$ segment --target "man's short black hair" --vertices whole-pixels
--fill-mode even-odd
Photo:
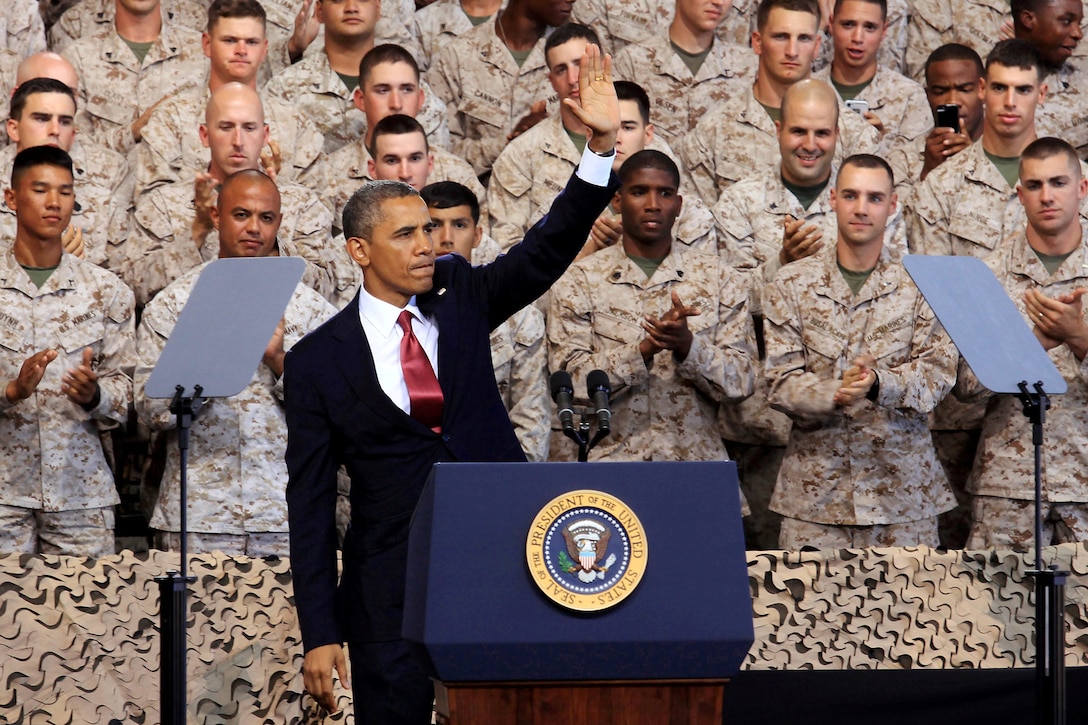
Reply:
[[[637,103],[644,124],[650,124],[650,100],[646,91],[636,82],[619,80],[614,82],[614,87],[619,101],[632,100]]]
[[[1009,68],[1017,68],[1023,70],[1034,70],[1041,83],[1044,73],[1044,62],[1036,46],[1028,41],[1015,38],[1000,41],[995,45],[986,58],[985,68],[987,76],[992,65],[997,64]]]
[[[40,166],[54,166],[66,170],[69,174],[74,176],[73,163],[68,153],[58,147],[47,145],[28,147],[17,153],[13,161],[10,186],[17,189],[20,178],[30,169]]]
[[[398,135],[414,133],[420,133],[424,140],[425,150],[429,153],[429,142],[422,126],[416,119],[404,114],[394,114],[384,118],[376,124],[371,135],[371,139],[368,151],[373,159],[377,162],[377,142],[379,137],[385,135]]]
[[[1060,155],[1065,157],[1070,167],[1074,169],[1076,175],[1079,179],[1081,174],[1080,161],[1075,148],[1065,140],[1054,137],[1041,137],[1036,139],[1025,148],[1020,157],[1020,168],[1022,172],[1023,160],[1042,160]]]
[[[928,82],[928,71],[931,65],[939,62],[952,61],[964,61],[974,63],[977,69],[979,79],[983,76],[985,71],[982,60],[977,52],[968,46],[958,43],[948,43],[937,48],[928,56],[925,66]]]
[[[551,50],[572,40],[581,39],[593,44],[600,46],[599,36],[591,27],[582,24],[569,22],[554,30],[547,38],[544,49],[544,53],[547,65],[550,70],[550,62],[546,60]]]
[[[628,157],[622,164],[618,173],[621,184],[625,185],[635,172],[647,168],[660,170],[669,174],[678,190],[680,185],[680,174],[676,163],[667,155],[659,151],[651,149],[644,149]]]
[[[360,62],[358,87],[365,90],[365,84],[374,68],[383,63],[404,63],[410,66],[418,84],[420,76],[419,66],[412,54],[400,45],[392,44],[383,44],[375,46],[363,56]]]
[[[41,93],[56,93],[68,96],[72,100],[74,110],[77,103],[73,90],[60,81],[52,78],[39,77],[28,80],[18,86],[11,98],[9,108],[9,118],[16,121],[20,121],[29,96]]]
[[[426,185],[420,190],[420,194],[428,208],[441,209],[447,209],[462,206],[468,206],[474,223],[478,225],[480,217],[480,209],[479,202],[475,194],[468,187],[453,181],[441,181]]]
[[[893,170],[886,160],[877,155],[863,153],[849,156],[845,159],[840,167],[839,176],[841,179],[842,171],[849,166],[868,169],[882,169],[887,173],[891,187],[894,190],[895,183]]]

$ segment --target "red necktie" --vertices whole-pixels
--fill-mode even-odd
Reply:
[[[401,365],[410,400],[410,415],[437,433],[441,432],[441,426],[443,403],[443,394],[427,355],[412,330],[412,313],[404,309],[400,314],[397,321],[404,333],[400,345]]]

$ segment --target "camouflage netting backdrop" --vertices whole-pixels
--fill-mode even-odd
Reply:
[[[797,669],[1002,668],[1031,666],[1034,661],[1031,559],[1011,552],[943,552],[921,548],[793,552],[748,552],[756,638],[745,667],[752,669]],[[159,723],[158,587],[153,578],[178,565],[176,555],[153,551],[149,556],[126,553],[96,561],[63,557],[0,556],[0,723]],[[192,557],[188,673],[190,723],[321,723],[311,699],[302,693],[301,650],[287,562],[203,555]],[[1067,666],[1088,665],[1088,552],[1082,544],[1046,549],[1045,563],[1056,563],[1073,572],[1067,586]],[[341,696],[342,712],[326,722],[351,722],[349,697]]]

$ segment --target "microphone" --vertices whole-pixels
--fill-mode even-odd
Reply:
[[[550,385],[551,395],[558,408],[558,414],[563,431],[574,431],[573,390],[573,384],[570,374],[561,370],[553,373],[550,378]]]
[[[611,415],[609,399],[611,392],[610,382],[606,373],[600,370],[592,370],[587,377],[587,391],[596,414],[599,434],[604,435],[610,432],[610,421]]]

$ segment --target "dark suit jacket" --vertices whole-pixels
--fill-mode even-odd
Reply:
[[[573,177],[546,216],[509,253],[487,266],[473,268],[462,257],[450,256],[437,259],[432,291],[417,297],[419,307],[438,321],[439,381],[444,394],[442,433],[437,434],[396,407],[379,387],[372,355],[359,319],[358,299],[293,347],[285,359],[285,404],[289,437],[286,460],[290,474],[287,490],[294,592],[305,649],[346,641],[381,641],[400,639],[409,521],[433,464],[442,461],[524,461],[524,457],[495,384],[489,341],[490,330],[544,293],[569,265],[588,236],[593,223],[616,189],[614,183],[605,189]],[[337,586],[335,513],[337,468],[343,463],[351,479],[351,524],[344,546],[343,575]]]

